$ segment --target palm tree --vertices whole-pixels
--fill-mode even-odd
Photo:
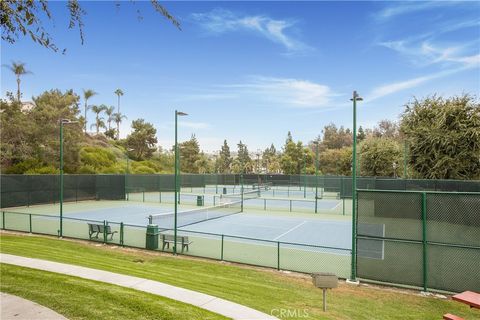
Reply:
[[[123,91],[120,89],[116,89],[114,93],[116,94],[118,98],[117,105],[117,112],[120,116],[121,115],[120,110],[120,97],[124,95]],[[119,125],[121,121],[120,119],[120,121],[116,121],[117,125],[117,141],[119,138]]]
[[[111,130],[111,122],[114,121],[114,107],[112,106],[105,108],[105,112],[107,116],[108,130]]]
[[[91,105],[91,109],[95,114],[95,123],[91,125],[91,127],[89,128],[96,127],[96,133],[98,136],[100,128],[105,128],[105,125],[103,117],[100,117],[100,113],[102,113],[107,107],[104,105],[96,106],[98,105],[93,105],[92,107]]]
[[[95,91],[91,89],[86,89],[88,90],[83,89],[83,93],[85,102],[85,111],[84,109],[85,114],[85,116],[84,114],[85,120],[84,128],[85,134],[87,131],[87,111],[89,108],[88,103],[88,99],[97,94]]]
[[[114,113],[113,116],[114,122],[116,122],[117,126],[117,141],[119,138],[119,126],[123,119],[127,119],[127,117],[126,116],[122,114],[117,112],[118,113]]]
[[[15,75],[17,79],[17,99],[19,103],[21,100],[21,96],[20,85],[21,81],[20,77],[27,74],[31,74],[33,73],[25,69],[25,63],[21,62],[16,62],[12,61],[11,65],[3,65],[12,71]]]

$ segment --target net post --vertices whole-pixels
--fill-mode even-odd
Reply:
[[[426,293],[427,289],[427,281],[428,277],[427,270],[427,233],[426,222],[427,200],[427,193],[423,191],[422,196],[422,229],[423,259],[423,289]]]
[[[122,221],[120,224],[120,245],[123,246],[124,246],[124,225]]]
[[[224,236],[222,233],[221,238],[221,261],[225,260],[224,259]]]
[[[281,242],[277,241],[277,270],[280,270],[280,243]]]
[[[266,199],[264,199],[264,210],[266,210]]]
[[[32,233],[32,214],[29,214],[29,233]]]
[[[292,212],[292,200],[289,200],[289,208],[290,210],[288,211]]]
[[[343,200],[342,211],[343,211],[343,215],[345,215],[345,198],[341,199]]]
[[[144,203],[145,201],[145,190],[143,190],[142,193],[143,199],[142,199]]]

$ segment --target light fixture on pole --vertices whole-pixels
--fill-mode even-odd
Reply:
[[[60,220],[59,237],[63,237],[63,203],[64,183],[64,178],[63,176],[64,172],[64,168],[63,145],[63,126],[65,125],[78,123],[78,121],[72,121],[68,119],[62,119],[59,121],[60,127],[59,137],[60,143],[60,177],[59,208]]]
[[[175,154],[174,173],[174,186],[175,190],[174,195],[175,199],[174,200],[174,238],[173,251],[176,256],[177,252],[177,221],[178,201],[178,174],[179,176],[178,168],[179,164],[178,149],[178,142],[177,144],[178,136],[178,116],[186,116],[189,114],[175,110],[175,143],[174,148]]]
[[[351,275],[350,282],[356,282],[356,219],[356,184],[357,186],[356,177],[356,146],[357,142],[356,123],[356,101],[363,101],[363,98],[360,97],[356,91],[353,91],[353,97],[350,99],[353,103],[353,139],[352,162],[352,252]]]

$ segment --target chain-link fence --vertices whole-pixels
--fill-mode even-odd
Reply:
[[[28,206],[36,204],[57,203],[60,199],[60,175],[1,175],[0,178],[1,183],[0,206],[2,208],[24,206]],[[71,201],[94,200],[116,200],[125,199],[125,175],[64,175],[63,201]]]
[[[339,277],[348,278],[350,267],[351,252],[350,248],[330,247],[298,243],[292,243],[221,234],[190,231],[178,229],[178,238],[191,245],[185,247],[179,246],[177,253],[187,255],[272,268],[309,273],[321,270],[336,273]],[[149,237],[147,226],[125,224],[120,222],[102,221],[63,217],[63,237],[95,241],[105,243],[144,249],[148,247]],[[2,230],[8,230],[59,236],[60,220],[58,216],[6,211],[1,211],[0,226]],[[172,252],[172,245],[166,246],[162,239],[163,234],[172,235],[174,230],[161,229],[157,235],[159,243],[152,249],[165,252]],[[89,226],[100,226],[99,230]]]
[[[357,273],[359,277],[384,282],[415,286],[426,289],[433,289],[457,292],[467,290],[480,291],[480,193],[458,193],[436,192],[359,190],[357,206]]]

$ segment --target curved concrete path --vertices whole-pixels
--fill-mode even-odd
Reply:
[[[95,269],[38,259],[24,257],[1,253],[0,256],[0,262],[35,269],[64,274],[68,275],[107,283],[150,293],[165,297],[192,305],[233,319],[244,320],[263,320],[278,319],[272,316],[236,303],[212,296],[194,291],[177,287],[152,280]]]
[[[0,317],[3,320],[30,320],[34,319],[51,320],[66,320],[68,319],[52,310],[46,307],[40,305],[32,301],[28,300],[12,295],[4,293],[1,293],[0,300],[0,310],[1,308]]]

